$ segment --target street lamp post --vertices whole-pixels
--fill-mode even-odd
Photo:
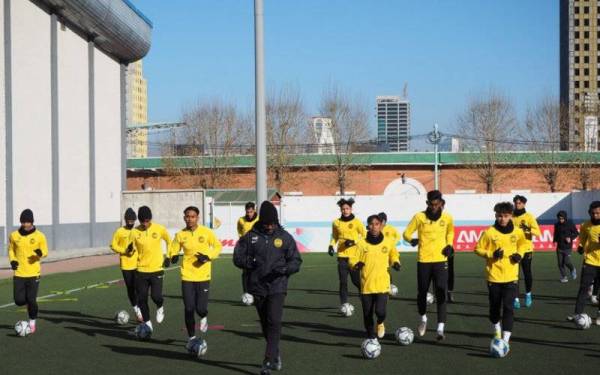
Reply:
[[[265,97],[264,70],[264,36],[263,13],[263,0],[254,0],[254,7],[255,29],[255,104],[256,160],[256,192],[257,204],[260,205],[263,201],[267,200],[267,160],[266,137]]]
[[[438,126],[437,122],[434,126],[434,130],[428,134],[428,141],[434,145],[434,189],[439,191],[439,173],[438,171],[439,167],[439,144],[442,138],[441,134],[438,130]]]

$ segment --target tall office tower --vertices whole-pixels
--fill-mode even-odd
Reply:
[[[143,125],[148,123],[148,109],[147,82],[143,75],[142,59],[128,65],[128,106],[127,110],[128,114],[128,125]],[[144,158],[148,156],[148,129],[137,129],[129,132],[128,143],[128,151],[129,157],[136,158]]]
[[[377,96],[377,121],[378,143],[386,146],[386,149],[391,152],[409,151],[410,143],[409,137],[410,135],[410,104],[408,100],[399,96]]]

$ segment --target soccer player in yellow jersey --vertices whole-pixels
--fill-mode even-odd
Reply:
[[[445,337],[444,330],[447,316],[446,307],[446,302],[448,275],[448,257],[453,255],[454,251],[453,247],[454,227],[452,216],[443,211],[443,201],[441,192],[434,190],[427,193],[427,206],[426,210],[418,213],[412,218],[403,234],[403,238],[413,246],[418,246],[417,265],[417,278],[418,290],[417,301],[420,318],[417,329],[420,337],[426,333],[427,321],[427,303],[426,299],[428,290],[432,280],[434,286],[437,305],[437,316],[438,320],[437,333],[437,339],[442,341]],[[418,238],[411,238],[416,230]]]
[[[29,209],[24,209],[20,216],[21,227],[9,235],[8,254],[11,268],[14,272],[13,283],[14,301],[17,306],[27,305],[27,309],[29,320],[29,325],[31,333],[36,332],[36,321],[38,314],[37,296],[41,272],[41,259],[49,254],[45,235],[33,225],[34,221],[33,212]]]
[[[484,231],[477,244],[475,250],[476,254],[486,259],[486,271],[490,306],[489,318],[493,326],[494,336],[509,342],[513,326],[513,302],[518,289],[519,264],[522,260],[528,247],[523,231],[515,227],[511,219],[514,207],[510,202],[503,202],[495,205],[494,209],[496,220],[493,226]]]
[[[594,280],[600,277],[600,201],[593,201],[590,205],[588,211],[590,216],[590,220],[584,222],[580,227],[578,252],[584,256],[583,264],[580,279],[580,286],[577,297],[575,311],[576,315],[583,313],[586,301],[587,293]],[[596,317],[596,324],[600,326],[600,310]]]
[[[513,224],[524,232],[528,245],[525,255],[520,263],[524,278],[526,291],[525,298],[525,307],[530,307],[532,304],[532,286],[533,282],[532,271],[533,244],[532,237],[541,235],[539,226],[535,218],[531,213],[527,212],[525,206],[527,202],[526,196],[516,195],[513,199],[514,207]],[[518,292],[514,302],[514,309],[520,309],[520,302]]]
[[[162,225],[152,222],[152,213],[149,207],[143,206],[138,209],[138,217],[140,225],[132,229],[131,233],[130,242],[132,241],[133,251],[138,253],[137,271],[136,278],[136,290],[138,298],[138,305],[142,313],[143,321],[151,330],[153,329],[148,304],[148,292],[150,291],[151,298],[157,307],[156,316],[156,321],[161,324],[165,316],[163,302],[162,289],[164,273],[164,267],[169,267],[170,263],[170,259],[165,257],[161,244],[161,240],[165,243],[167,247],[170,245],[171,239],[167,229]]]
[[[194,206],[189,206],[184,211],[184,219],[186,227],[177,233],[169,248],[168,255],[172,264],[177,264],[179,257],[179,252],[183,248],[183,259],[181,267],[182,293],[184,305],[184,313],[185,323],[189,339],[186,348],[191,351],[191,345],[196,337],[195,330],[195,312],[200,316],[200,331],[204,333],[208,330],[208,321],[207,323],[209,291],[212,269],[212,261],[217,258],[223,246],[212,230],[202,225],[198,225],[199,209]]]
[[[360,277],[358,272],[349,266],[348,259],[354,257],[356,252],[356,244],[360,239],[364,239],[366,235],[366,231],[362,222],[352,214],[352,208],[355,199],[346,199],[342,198],[337,203],[341,212],[341,216],[333,221],[332,226],[332,232],[330,244],[328,250],[329,256],[335,256],[337,247],[338,272],[339,282],[339,292],[340,302],[342,306],[348,304],[348,285],[347,281],[349,274],[353,284],[360,290]]]
[[[372,215],[367,219],[368,227],[368,232],[365,239],[358,242],[357,246],[356,263],[353,267],[360,272],[361,288],[361,301],[363,309],[363,320],[368,339],[382,339],[385,335],[385,328],[384,323],[386,316],[386,308],[390,286],[390,275],[388,270],[390,263],[395,270],[401,270],[397,252],[392,251],[395,244],[392,240],[386,239],[382,232],[383,226],[382,221],[379,215]],[[377,319],[377,332],[373,320],[373,313]]]
[[[400,264],[399,257],[399,253],[396,246],[401,239],[401,237],[397,229],[393,226],[387,222],[387,215],[385,212],[381,212],[377,215],[380,219],[382,227],[381,231],[384,235],[385,239],[391,243],[391,247],[390,251],[394,252],[394,259],[398,259],[398,264]],[[391,273],[390,276],[390,289],[393,285],[393,281]],[[394,266],[391,262],[389,266]]]
[[[119,228],[114,232],[110,247],[116,253],[120,255],[120,266],[127,291],[128,298],[135,313],[139,322],[143,320],[140,308],[137,305],[137,299],[135,282],[135,278],[137,266],[137,255],[130,240],[131,232],[137,219],[136,213],[132,208],[128,208],[124,215],[125,225]]]
[[[254,202],[247,202],[245,205],[245,216],[239,218],[237,225],[237,230],[239,238],[243,237],[247,233],[252,229],[255,224],[259,219],[258,215],[256,211],[256,207]],[[248,292],[247,285],[247,271],[244,269],[242,269],[242,284],[243,290],[242,301],[243,301],[252,297]]]

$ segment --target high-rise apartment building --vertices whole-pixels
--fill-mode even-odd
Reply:
[[[378,143],[384,146],[387,151],[394,152],[409,151],[410,143],[409,137],[410,135],[410,103],[405,99],[399,96],[377,96],[376,100],[377,104],[377,125]]]
[[[128,121],[129,125],[138,125],[147,124],[148,120],[148,111],[147,82],[143,75],[143,70],[142,59],[128,65],[128,93],[127,97],[128,101]],[[144,158],[148,156],[148,129],[137,129],[130,132],[128,136],[128,156],[134,158]]]

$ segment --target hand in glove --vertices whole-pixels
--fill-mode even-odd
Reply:
[[[172,256],[170,260],[171,264],[177,264],[179,259],[179,255],[175,255],[173,256]]]
[[[287,275],[288,271],[287,266],[281,266],[273,269],[272,273],[276,274],[277,275],[283,275],[281,276]]]
[[[520,225],[520,227],[523,231],[527,233],[531,232],[531,227],[527,226],[523,221]]]
[[[509,257],[512,262],[514,263],[518,263],[522,260],[522,256],[516,252]]]
[[[577,252],[582,255],[584,254],[584,250],[583,246],[579,245],[577,249]]]
[[[41,250],[40,249],[36,249],[35,251],[34,249],[34,252],[37,256],[41,258],[42,256],[43,255]]]
[[[449,257],[453,255],[454,254],[454,250],[452,246],[450,245],[448,245],[442,250],[442,254],[447,257]]]
[[[12,270],[17,270],[19,265],[19,262],[14,260],[10,262],[10,263]]]
[[[504,250],[500,248],[493,252],[493,258],[497,260],[502,258],[504,254]]]
[[[364,266],[365,265],[364,262],[359,262],[355,264],[354,269],[358,271],[362,270],[362,269]]]
[[[210,259],[207,255],[200,253],[195,254],[197,260],[201,265],[209,261],[210,261]]]
[[[409,242],[412,247],[414,247],[418,245],[419,241],[418,239],[411,239],[410,242]]]
[[[163,267],[166,268],[170,267],[171,263],[169,258],[167,257],[165,257],[163,261]]]
[[[351,247],[355,245],[355,241],[353,240],[346,240],[345,243],[344,242],[346,248],[349,247]]]
[[[334,256],[335,255],[335,251],[333,247],[333,246],[330,245],[328,248],[328,253],[330,256]]]
[[[399,262],[395,262],[392,264],[392,268],[396,271],[400,271],[401,267],[401,264]]]
[[[127,246],[126,251],[126,255],[131,255],[134,251],[133,243],[131,243]]]

